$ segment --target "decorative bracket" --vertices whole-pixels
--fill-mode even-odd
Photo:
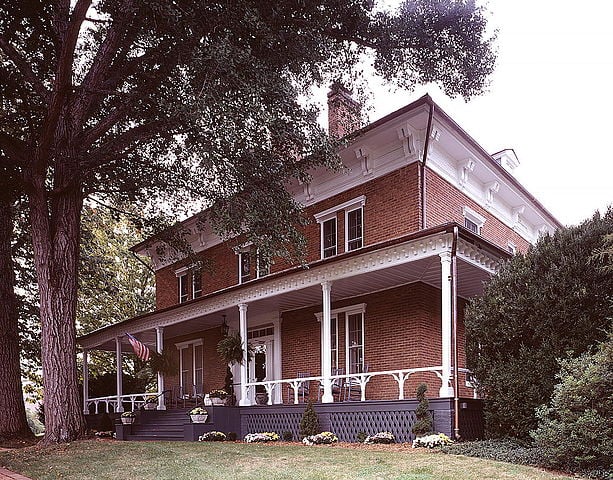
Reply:
[[[486,185],[486,205],[489,206],[493,203],[495,194],[498,193],[500,186],[499,182],[495,181],[492,182]]]
[[[410,160],[418,156],[418,135],[416,131],[407,123],[397,129],[398,140],[401,140],[404,152],[404,155],[407,160]]]
[[[373,173],[373,166],[369,163],[371,154],[370,150],[366,146],[362,146],[354,150],[357,159],[359,159],[361,163],[361,167],[362,173],[365,176],[369,175]]]
[[[459,162],[459,166],[458,173],[460,186],[463,187],[467,182],[471,173],[474,171],[475,165],[475,161],[469,158]]]

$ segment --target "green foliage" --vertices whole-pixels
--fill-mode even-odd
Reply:
[[[310,399],[306,407],[301,420],[300,425],[300,435],[304,437],[315,435],[320,433],[321,431],[317,414],[314,408],[313,403]]]
[[[412,429],[413,434],[417,436],[425,435],[433,431],[433,422],[429,410],[429,403],[426,396],[427,386],[424,382],[418,385],[416,392],[416,397],[419,403],[415,413],[416,417],[416,422]]]
[[[154,373],[161,373],[167,375],[176,375],[179,367],[176,356],[171,348],[165,348],[161,354],[155,352],[151,352],[151,357],[149,361],[149,366]]]
[[[521,464],[535,466],[544,466],[544,459],[542,450],[524,442],[513,439],[497,439],[495,440],[490,440],[466,442],[459,442],[451,445],[443,446],[442,452],[450,454],[481,458],[517,464]]]
[[[103,412],[99,420],[98,427],[98,431],[110,431],[114,430],[114,426],[112,421],[108,413],[104,412]]]
[[[365,441],[368,436],[366,432],[362,431],[358,431],[357,436],[356,434],[356,439],[358,443],[364,443]]]
[[[586,353],[579,358],[561,360],[561,369],[557,377],[559,382],[555,387],[553,396],[549,405],[544,405],[537,410],[538,428],[531,434],[539,447],[541,447],[550,466],[574,470],[595,470],[610,471],[613,466],[613,422],[611,417],[613,410],[613,331],[607,341],[600,344],[597,352],[592,354]]]
[[[602,262],[592,260],[594,253],[603,247],[603,238],[613,232],[613,211],[611,207],[603,216],[599,214],[577,226],[561,229],[551,236],[544,236],[524,255],[517,255],[501,267],[499,273],[486,285],[484,295],[471,303],[467,309],[465,319],[469,368],[474,371],[486,400],[485,409],[486,431],[489,436],[525,438],[536,425],[535,409],[551,396],[559,366],[557,360],[572,352],[579,354],[586,351],[596,342],[604,339],[611,316],[610,310],[613,299],[613,276],[602,269]]]
[[[233,365],[237,363],[241,364],[243,361],[243,354],[242,339],[240,333],[237,331],[229,334],[218,342],[216,350],[220,357],[224,363]],[[248,343],[247,346],[247,354],[248,360],[251,360],[253,353],[253,349],[252,345]]]
[[[290,431],[285,431],[283,432],[282,433],[282,437],[283,441],[288,442],[294,441],[293,440],[293,433]]]

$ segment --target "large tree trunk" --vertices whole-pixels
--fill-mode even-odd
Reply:
[[[21,380],[17,301],[14,290],[15,279],[12,259],[11,242],[13,230],[13,216],[12,206],[9,200],[0,196],[0,393],[0,439],[28,438],[33,436],[27,422]]]
[[[42,443],[47,444],[73,441],[85,433],[85,423],[80,397],[76,359],[76,329],[75,325],[77,298],[79,245],[80,235],[80,216],[83,198],[77,187],[71,187],[70,179],[62,176],[62,166],[56,166],[56,184],[64,187],[61,192],[46,194],[43,175],[33,181],[33,188],[29,195],[33,244],[40,298],[41,338],[45,417],[45,436]]]

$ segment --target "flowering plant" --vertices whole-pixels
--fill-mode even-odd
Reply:
[[[260,433],[255,433],[247,434],[244,439],[247,443],[263,442],[278,441],[280,437],[277,433],[273,432],[264,432]]]
[[[454,442],[446,435],[442,433],[438,434],[433,434],[416,438],[413,442],[412,447],[415,448],[420,447],[431,448],[440,447],[444,445],[449,445]]]
[[[195,407],[188,412],[188,415],[207,415],[208,413],[209,412],[205,409],[201,407]]]
[[[123,412],[121,415],[122,418],[134,418],[136,417],[136,413],[131,411],[125,411],[127,412]]]
[[[225,390],[218,389],[210,391],[209,393],[209,397],[214,398],[218,398],[223,399],[227,398],[228,394]]]
[[[396,443],[395,436],[390,432],[381,432],[374,434],[376,435],[367,436],[364,442],[366,444],[389,444]]]
[[[222,432],[216,431],[211,431],[205,433],[199,437],[199,441],[225,441],[226,439],[226,434]]]
[[[334,433],[327,431],[314,435],[308,436],[303,439],[303,444],[307,445],[332,444],[338,442],[338,437]]]

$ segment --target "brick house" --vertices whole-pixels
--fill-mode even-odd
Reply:
[[[262,260],[251,245],[232,246],[205,229],[197,228],[195,218],[184,221],[194,251],[215,268],[210,271],[199,269],[186,260],[170,263],[157,255],[155,237],[132,248],[135,253],[151,257],[156,273],[156,311],[87,334],[78,340],[84,351],[85,379],[87,375],[87,351],[95,348],[118,352],[117,396],[89,399],[85,380],[84,412],[93,414],[101,403],[121,412],[126,404],[138,408],[147,395],[122,395],[121,354],[132,353],[124,333],[129,332],[154,349],[171,348],[179,366],[175,375],[158,376],[159,396],[158,409],[163,410],[181,396],[196,401],[212,389],[223,388],[226,370],[215,350],[226,324],[255,348],[254,360],[233,366],[237,407],[225,407],[241,420],[240,429],[243,434],[250,428],[282,427],[276,423],[283,408],[289,409],[309,397],[318,402],[333,428],[336,413],[342,412],[345,429],[355,412],[389,411],[380,427],[397,420],[398,412],[414,409],[414,393],[418,383],[427,382],[432,402],[437,397],[448,421],[458,409],[457,399],[473,398],[471,378],[465,367],[463,313],[466,301],[482,292],[482,285],[514,252],[522,252],[541,235],[560,227],[559,223],[511,174],[519,162],[511,149],[490,155],[427,96],[359,130],[359,107],[346,89],[335,87],[328,93],[330,134],[339,138],[353,132],[353,142],[340,152],[346,170],[335,172],[324,169],[313,171],[311,184],[289,184],[288,188],[313,221],[303,230],[308,241],[306,267]],[[437,428],[450,433],[450,422]],[[344,437],[354,438],[356,427]]]

